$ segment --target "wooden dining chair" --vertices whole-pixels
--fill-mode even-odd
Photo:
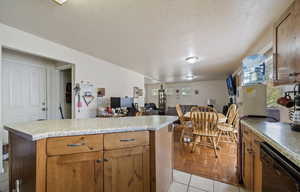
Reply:
[[[236,109],[235,114],[231,114],[232,116],[229,121],[224,123],[220,123],[218,124],[219,134],[217,141],[219,144],[221,136],[222,137],[226,137],[230,140],[235,143],[238,141],[237,136],[238,136],[239,122],[239,118],[238,109],[237,111]]]
[[[191,123],[190,118],[184,116],[184,115],[181,108],[180,104],[177,104],[176,107],[177,114],[180,122],[180,126],[179,126],[182,130],[181,129],[180,141],[182,144],[184,137],[184,136],[188,129],[190,130],[191,128]]]
[[[191,117],[193,132],[192,132],[194,137],[192,151],[193,153],[195,150],[197,145],[199,144],[203,145],[202,140],[203,138],[207,138],[212,142],[206,143],[208,147],[213,147],[215,154],[216,159],[218,157],[217,150],[217,138],[219,134],[218,135],[219,132],[217,128],[218,122],[218,114],[215,112],[191,112]]]

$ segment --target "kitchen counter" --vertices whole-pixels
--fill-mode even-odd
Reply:
[[[53,137],[71,136],[78,135],[85,135],[107,133],[123,132],[138,131],[154,131],[164,127],[172,123],[178,119],[174,116],[140,116],[138,117],[132,117],[110,118],[79,119],[53,120],[37,121],[26,123],[8,124],[3,127],[10,132],[20,133],[28,139],[33,141]]]
[[[295,164],[300,167],[300,132],[296,132],[291,130],[290,125],[286,123],[272,122],[268,122],[264,119],[260,119],[250,118],[252,119],[248,119],[242,120],[242,123],[248,127],[258,136],[265,141]]]
[[[171,116],[141,116],[139,117],[103,118],[36,121],[27,123],[11,124],[3,126],[9,131],[10,153],[10,191],[14,190],[25,192],[71,192],[120,191],[167,192],[172,180],[173,135],[172,123],[177,120],[177,117]]]

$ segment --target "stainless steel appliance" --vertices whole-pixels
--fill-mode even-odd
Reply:
[[[300,168],[291,162],[272,147],[266,143],[261,143],[261,149],[262,171],[262,191],[265,192],[300,192]]]

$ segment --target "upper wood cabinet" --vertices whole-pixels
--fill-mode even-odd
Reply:
[[[273,76],[274,84],[276,85],[291,84],[296,82],[300,82],[300,0],[296,0],[286,11],[274,25],[274,45],[273,49],[274,55],[274,65]]]

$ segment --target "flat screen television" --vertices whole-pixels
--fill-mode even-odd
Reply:
[[[226,80],[226,82],[228,90],[228,94],[231,96],[237,95],[236,94],[236,88],[235,81],[232,75],[229,75]]]
[[[121,106],[121,98],[119,97],[111,97],[110,100],[111,104],[111,108],[120,108]]]

